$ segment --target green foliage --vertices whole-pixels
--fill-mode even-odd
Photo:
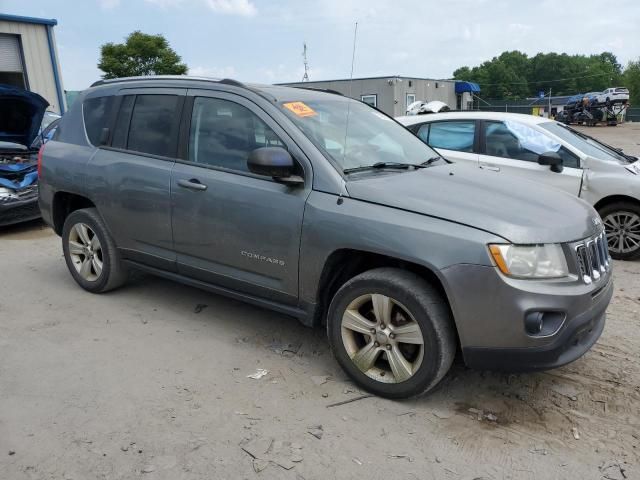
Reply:
[[[163,35],[151,35],[135,31],[126,38],[125,44],[105,43],[101,48],[101,56],[98,68],[104,72],[103,78],[107,79],[133,76],[154,75],[183,75],[187,73],[187,65],[181,62],[181,57],[171,48]]]
[[[640,57],[635,61],[630,61],[625,70],[623,76],[623,85],[629,89],[630,93],[630,101],[631,105],[638,105],[640,102]]]
[[[587,56],[552,53],[539,53],[531,58],[519,51],[506,51],[499,56],[472,68],[465,66],[454,71],[453,75],[454,79],[472,81],[480,84],[484,98],[518,99],[534,96],[540,91],[548,92],[550,88],[553,95],[568,95],[593,91],[601,91],[609,87],[621,85],[623,79],[622,68],[615,55],[609,52]]]

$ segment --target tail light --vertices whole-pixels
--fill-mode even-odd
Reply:
[[[42,172],[42,161],[45,144],[43,143],[40,148],[37,157],[37,170],[39,179],[41,178]]]

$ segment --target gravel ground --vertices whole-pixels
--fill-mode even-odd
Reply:
[[[366,397],[347,380],[330,355],[323,331],[306,329],[290,318],[157,278],[142,275],[120,290],[100,296],[81,291],[67,272],[58,237],[38,222],[0,230],[1,297],[0,302],[0,479],[280,479],[366,478],[371,479],[640,479],[640,335],[640,262],[615,262],[614,269],[616,289],[604,333],[592,351],[571,365],[545,373],[510,375],[473,371],[457,364],[436,391],[427,396],[402,402]],[[640,126],[629,124],[614,128],[598,127],[587,130],[609,142],[640,150]],[[264,368],[269,373],[258,379],[246,377]]]

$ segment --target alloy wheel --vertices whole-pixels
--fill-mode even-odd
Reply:
[[[640,216],[632,212],[626,211],[617,211],[606,216],[603,220],[605,227],[608,243],[608,247],[611,252],[621,254],[632,252],[640,248]]]
[[[102,247],[98,237],[94,231],[87,225],[83,223],[76,223],[70,230],[68,239],[69,253],[72,263],[78,273],[84,280],[91,281],[95,281],[101,276],[103,268],[103,256]]]
[[[399,383],[410,379],[419,368],[424,358],[424,340],[420,326],[408,309],[393,298],[380,294],[367,294],[356,298],[348,306],[344,312],[341,325],[341,334],[344,347],[351,360],[364,374],[373,379],[385,383]]]

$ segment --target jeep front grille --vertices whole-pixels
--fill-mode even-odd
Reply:
[[[579,273],[584,283],[589,284],[596,282],[610,269],[610,257],[608,253],[606,235],[604,231],[595,237],[590,238],[575,245],[576,259]]]

